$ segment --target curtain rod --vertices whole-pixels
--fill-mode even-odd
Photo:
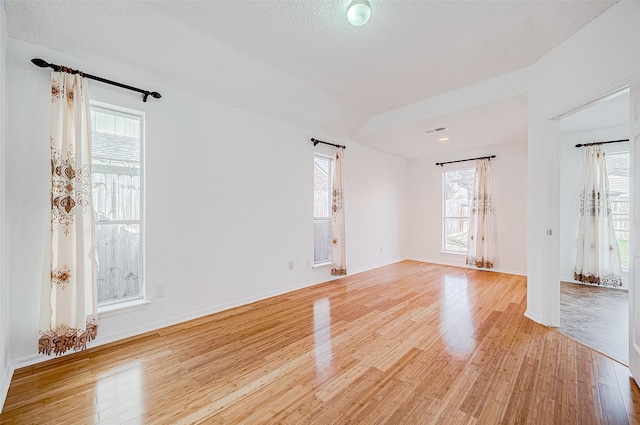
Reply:
[[[438,166],[438,165],[442,167],[443,166],[446,164],[462,162],[475,160],[484,159],[489,159],[489,162],[492,158],[496,158],[496,155],[491,155],[489,156],[480,157],[474,158],[464,159],[460,160],[452,161],[437,163],[434,165]]]
[[[596,142],[581,144],[576,144],[575,147],[585,147],[598,145],[605,144],[623,142],[627,142],[630,140],[628,139],[622,139],[618,140],[608,141]]]
[[[162,97],[158,92],[152,92],[127,85],[109,80],[80,71],[47,62],[42,59],[35,58],[30,61],[35,65],[42,68],[51,68],[57,72],[63,70],[63,72],[67,72],[73,74],[80,74],[85,77],[104,83],[116,86],[141,93],[143,96],[143,102],[146,102],[149,95],[157,99]]]
[[[322,141],[314,138],[309,139],[313,142],[314,146],[315,146],[319,143],[320,143],[332,146],[339,148],[346,149],[346,146],[340,145]]]

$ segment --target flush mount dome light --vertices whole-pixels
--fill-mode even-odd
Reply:
[[[371,15],[370,5],[367,0],[353,0],[350,4],[347,13],[347,18],[350,23],[355,26],[360,26],[365,24],[369,19]]]

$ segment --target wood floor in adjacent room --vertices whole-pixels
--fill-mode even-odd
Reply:
[[[561,302],[559,331],[619,361],[624,364],[628,364],[629,349],[628,344],[629,337],[628,292],[624,290],[567,282],[561,282],[560,298]]]
[[[525,318],[526,284],[525,277],[405,261],[152,332],[132,339],[16,371],[11,384],[0,423],[139,424],[440,424],[616,424],[639,423],[640,394],[626,367],[557,332]]]

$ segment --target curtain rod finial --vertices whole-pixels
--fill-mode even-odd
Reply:
[[[49,63],[39,58],[35,58],[30,61],[33,63],[33,64],[39,67],[44,68],[49,66]]]

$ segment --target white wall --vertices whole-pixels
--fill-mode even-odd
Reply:
[[[637,24],[640,20],[640,2],[623,1],[618,3],[531,66],[529,103],[528,196],[528,259],[527,316],[537,321],[550,325],[559,325],[559,290],[557,280],[559,273],[558,259],[560,251],[558,230],[560,226],[559,144],[555,143],[560,123],[551,119],[591,100],[597,95],[623,83],[635,74],[640,73],[640,57],[637,53],[637,47],[640,43],[640,33],[637,29]],[[552,237],[546,235],[546,229],[556,229]]]
[[[564,281],[573,281],[573,275],[577,250],[576,243],[578,236],[578,217],[580,205],[579,196],[584,148],[576,148],[575,145],[579,143],[586,143],[590,141],[628,139],[628,126],[618,126],[595,130],[561,133],[560,145],[561,170],[560,179],[560,225],[558,234],[560,241],[560,279]],[[608,153],[628,151],[628,142],[606,144],[600,147]],[[623,286],[629,286],[626,273],[623,277]]]
[[[0,412],[2,409],[12,374],[8,353],[9,342],[8,313],[9,306],[6,252],[5,209],[5,187],[6,175],[5,161],[6,127],[7,122],[6,115],[6,58],[7,34],[4,1],[0,0]]]
[[[407,161],[380,152],[358,144],[354,143],[349,145],[344,157],[344,179],[345,191],[348,195],[345,201],[347,242],[347,261],[350,273],[361,271],[400,260],[406,258],[407,228]]]
[[[147,307],[120,314],[101,315],[97,345],[121,338],[330,279],[329,268],[305,268],[305,259],[313,259],[313,146],[309,138],[346,143],[345,168],[345,198],[348,266],[351,273],[406,258],[406,199],[407,161],[361,146],[247,112],[124,73],[43,48],[12,40],[9,45],[8,69],[10,110],[7,149],[7,179],[8,239],[12,248],[9,272],[11,306],[10,317],[10,358],[19,366],[48,358],[35,355],[44,236],[48,226],[48,136],[50,95],[49,72],[34,66],[28,61],[35,56],[162,93],[162,99],[143,102],[138,94],[90,81],[92,99],[142,111],[146,113],[146,271],[147,293],[151,295],[155,284],[166,284],[166,296],[152,299]],[[294,270],[288,271],[288,261],[294,261]]]
[[[518,143],[487,148],[480,151],[459,152],[445,157],[427,157],[409,161],[409,204],[408,227],[410,231],[408,237],[408,254],[411,259],[460,266],[465,266],[465,255],[442,252],[442,171],[447,170],[474,167],[473,161],[447,165],[443,168],[434,164],[438,162],[496,154],[496,158],[491,161],[491,168],[497,226],[497,246],[494,270],[525,275],[526,269],[526,226],[527,220],[526,197],[526,183],[527,146],[524,140]]]

